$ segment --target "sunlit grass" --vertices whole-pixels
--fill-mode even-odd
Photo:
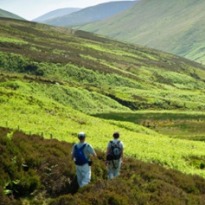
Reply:
[[[5,89],[5,83],[1,90],[1,96],[0,100],[1,104],[0,109],[1,113],[0,126],[5,126],[16,129],[20,129],[29,134],[40,134],[47,138],[51,137],[70,142],[77,142],[77,133],[80,131],[85,131],[88,137],[87,140],[94,145],[93,146],[102,150],[105,150],[108,142],[112,137],[112,133],[117,130],[121,133],[121,138],[125,145],[125,154],[129,156],[133,156],[144,161],[154,162],[170,168],[176,169],[186,173],[197,174],[204,176],[204,172],[190,166],[185,159],[194,156],[205,156],[204,149],[204,142],[195,142],[186,140],[174,139],[158,133],[142,126],[130,122],[121,122],[109,120],[103,120],[83,114],[73,109],[69,106],[63,105],[41,94],[35,91],[32,95],[29,95],[29,87],[25,84],[21,85],[21,89],[16,91]],[[169,111],[171,115],[177,114],[177,111]],[[150,114],[157,115],[158,114],[150,110]]]

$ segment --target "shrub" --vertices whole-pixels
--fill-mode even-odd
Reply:
[[[90,184],[84,187],[79,189],[75,175],[75,166],[71,159],[70,155],[72,144],[55,140],[47,140],[35,135],[29,136],[19,131],[15,131],[12,136],[7,134],[11,132],[10,130],[2,129],[2,134],[0,134],[0,149],[4,150],[3,157],[0,155],[1,162],[0,167],[0,196],[2,199],[0,203],[11,204],[19,204],[26,199],[29,203],[39,205],[45,203],[53,205],[65,205],[70,204],[75,205],[85,205],[89,204],[94,205],[139,205],[148,204],[152,205],[161,204],[165,205],[176,204],[203,204],[205,189],[205,180],[199,177],[186,175],[176,171],[163,168],[158,165],[145,163],[129,158],[125,158],[120,177],[112,180],[107,180],[107,172],[104,163],[104,153],[97,150],[98,160],[95,160],[92,169],[92,180]]]

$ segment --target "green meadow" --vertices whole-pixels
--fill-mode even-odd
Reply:
[[[35,23],[5,19],[0,19],[0,150],[2,154],[0,158],[0,204],[57,205],[63,204],[122,205],[162,204],[167,205],[196,204],[203,205],[204,201],[205,173],[205,131],[204,127],[205,119],[205,66],[189,60],[155,50],[111,40],[85,32],[62,28],[52,27]],[[81,131],[86,132],[88,142],[92,144],[98,154],[98,158],[94,160],[92,182],[86,188],[78,189],[75,177],[75,166],[70,157],[72,144],[78,141],[76,134]],[[108,142],[112,137],[113,131],[119,131],[125,147],[125,155],[121,177],[111,181],[106,180],[105,151]]]
[[[120,132],[125,146],[127,156],[132,156],[138,159],[159,164],[166,167],[179,170],[185,173],[193,174],[197,174],[204,177],[204,169],[200,167],[205,163],[204,143],[203,140],[204,129],[202,126],[197,132],[193,132],[204,123],[205,114],[197,112],[184,112],[171,111],[167,112],[163,111],[143,111],[127,113],[128,109],[108,98],[99,97],[97,93],[90,93],[83,89],[76,89],[67,85],[53,84],[42,82],[36,82],[36,79],[23,79],[22,75],[7,75],[6,82],[1,82],[0,85],[1,98],[0,96],[1,112],[0,126],[8,127],[14,129],[21,130],[29,134],[38,134],[48,138],[54,138],[72,143],[77,142],[77,132],[83,130],[87,133],[88,141],[98,148],[105,151],[106,144],[111,138],[113,132],[117,130]],[[110,114],[113,118],[105,120],[99,113],[97,118],[83,113],[82,106],[86,110],[90,108],[96,112],[109,111],[110,113],[117,110],[122,110],[118,115]],[[202,141],[196,141],[186,140],[191,136],[193,137],[198,134]],[[191,158],[199,157],[197,164]],[[188,126],[188,121],[192,128],[184,128],[184,133],[182,132],[184,127]],[[176,137],[181,131],[182,136]],[[98,104],[95,108],[95,99]],[[170,136],[171,133],[176,135]],[[176,128],[181,126],[183,128]]]
[[[54,138],[72,143],[77,141],[76,134],[80,131],[85,131],[88,136],[88,141],[101,150],[105,150],[107,143],[111,138],[114,131],[118,130],[121,134],[126,150],[126,156],[131,156],[147,162],[156,163],[168,168],[175,169],[188,174],[195,174],[205,177],[204,170],[205,157],[204,146],[204,138],[205,134],[203,126],[204,122],[205,108],[204,102],[205,98],[205,67],[199,64],[176,56],[145,48],[106,39],[86,32],[54,27],[28,22],[0,19],[0,26],[0,94],[0,126],[21,130],[28,134],[37,134],[49,139]]]
[[[205,119],[205,113],[197,111],[188,111],[172,110],[168,111],[162,110],[163,111],[157,110],[151,110],[149,111],[145,110],[134,112],[116,112],[96,114],[94,116],[101,118],[107,119],[108,120],[125,121],[141,125],[156,131],[159,133],[166,135],[172,138],[186,139],[190,140],[199,141],[204,141],[205,137],[204,133],[205,129],[204,127]]]

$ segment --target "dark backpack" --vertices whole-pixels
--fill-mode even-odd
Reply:
[[[106,156],[107,161],[116,160],[120,159],[122,154],[122,146],[120,145],[120,141],[119,141],[116,143],[115,143],[112,141],[110,141],[111,144],[110,151],[107,156],[107,158]]]
[[[85,144],[79,148],[78,147],[76,144],[74,147],[74,154],[75,164],[78,165],[83,165],[89,162],[88,161],[88,160],[85,156],[84,151],[83,151],[87,144]]]

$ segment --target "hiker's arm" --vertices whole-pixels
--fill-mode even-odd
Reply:
[[[109,147],[107,147],[106,153],[106,157],[108,155],[110,151],[109,152]]]
[[[92,157],[96,158],[97,156],[97,155],[94,149],[92,149],[92,151],[90,153],[90,157],[91,157],[94,158]]]
[[[97,157],[97,155],[95,151],[91,145],[89,145],[89,156],[92,157]]]
[[[71,159],[74,160],[74,147],[72,147],[71,155]]]
[[[111,146],[110,145],[110,141],[107,146],[106,153],[106,157],[110,152]]]
[[[94,151],[95,152],[91,155],[96,158],[97,156],[96,152]]]
[[[107,156],[108,156],[110,152],[110,148],[109,143],[107,146],[105,160],[105,164],[108,165],[108,163]]]
[[[124,147],[123,142],[121,145],[122,147],[121,160],[122,164],[123,163],[124,153]]]
[[[72,152],[71,155],[71,159],[74,160],[74,156]]]
[[[121,159],[123,162],[123,154],[124,148],[122,148],[122,152]]]

